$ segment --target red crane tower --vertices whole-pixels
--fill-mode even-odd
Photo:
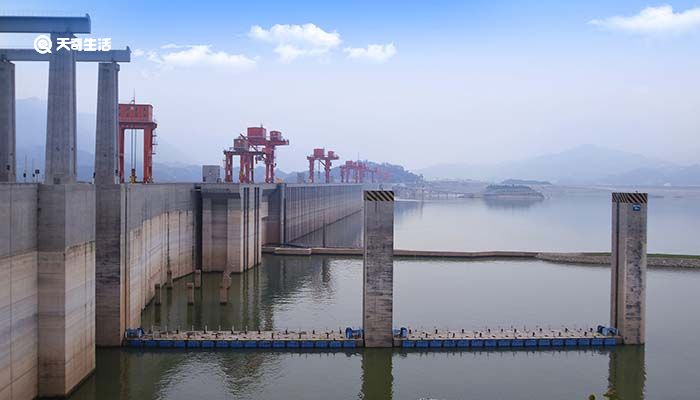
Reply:
[[[331,183],[331,176],[330,176],[332,165],[332,161],[339,159],[339,156],[333,151],[330,149],[326,155],[324,148],[314,148],[312,156],[307,156],[307,160],[309,161],[309,181],[314,184],[314,175],[315,165],[316,161],[317,161],[324,166],[325,178],[325,183]]]
[[[130,129],[143,130],[144,134],[143,155],[143,174],[142,183],[153,183],[152,166],[152,156],[155,154],[154,149],[156,136],[154,132],[158,125],[153,118],[153,106],[149,104],[137,104],[133,101],[128,104],[119,104],[119,121],[118,144],[119,174],[120,182],[124,183],[124,148],[125,142],[124,138],[125,130]],[[130,179],[131,184],[136,182],[136,173],[132,163]],[[132,156],[135,161],[135,155],[132,150]]]
[[[264,161],[266,169],[265,183],[275,183],[274,170],[276,166],[275,159],[275,150],[277,146],[289,145],[289,141],[283,138],[282,133],[278,131],[270,131],[268,136],[265,128],[261,126],[259,127],[249,127],[245,135],[240,135],[238,139],[234,139],[234,147],[224,151],[225,159],[225,182],[232,182],[233,156],[237,154],[240,158],[239,183],[254,183],[254,166],[257,161]]]
[[[363,183],[367,174],[369,175],[371,182],[375,182],[378,169],[374,167],[370,167],[366,162],[358,161],[352,161],[348,160],[345,164],[340,166],[341,178],[341,183],[349,183],[354,181],[354,183]]]

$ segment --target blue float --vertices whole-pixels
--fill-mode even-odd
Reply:
[[[348,340],[343,342],[343,348],[355,348],[356,346],[356,344],[354,340]]]
[[[480,339],[473,339],[475,340],[471,340],[471,347],[484,347],[484,341]]]
[[[442,347],[442,340],[431,340],[429,343],[429,347],[432,348],[438,348]]]
[[[443,347],[448,348],[452,348],[456,347],[456,341],[454,340],[444,340],[443,343]]]
[[[604,342],[602,338],[595,338],[591,339],[591,345],[594,346],[601,346],[605,343]]]
[[[538,345],[541,347],[550,347],[551,345],[551,340],[549,339],[539,339],[538,341]]]
[[[253,340],[247,340],[245,341],[244,342],[244,348],[257,348],[258,344],[257,341]]]
[[[459,340],[456,342],[456,346],[459,348],[468,348],[469,346],[469,341],[467,340]]]
[[[315,342],[315,348],[327,348],[328,346],[328,341],[322,340],[320,340]]]
[[[228,341],[224,340],[219,340],[215,342],[215,347],[218,348],[229,348],[230,346]]]
[[[272,347],[275,348],[285,348],[285,343],[286,342],[277,340],[272,342]]]
[[[415,347],[418,348],[425,348],[429,347],[429,342],[425,340],[417,340],[416,343]]]
[[[149,348],[153,348],[157,347],[157,342],[154,340],[146,340],[145,343],[145,347]]]
[[[299,342],[294,340],[287,342],[287,348],[299,348]]]
[[[258,347],[261,348],[271,348],[272,344],[272,342],[267,340],[260,340],[262,341],[258,341]]]
[[[200,342],[196,340],[188,340],[187,343],[187,348],[199,348],[200,346]]]
[[[511,342],[511,346],[514,347],[524,347],[524,340],[520,339],[513,339]]]
[[[536,347],[537,345],[537,340],[535,339],[528,339],[526,340],[525,341],[525,347]]]
[[[201,347],[204,348],[213,348],[214,346],[214,342],[210,340],[205,340],[201,342]]]
[[[330,341],[329,346],[331,348],[342,348],[342,342],[338,341]]]
[[[133,347],[138,348],[142,347],[143,343],[142,343],[143,341],[139,339],[131,339],[127,342],[129,347]]]
[[[613,338],[605,338],[604,341],[604,345],[607,346],[616,346],[617,344],[617,339]]]
[[[405,348],[414,348],[415,346],[415,341],[409,340],[403,340],[402,343],[402,347]]]
[[[510,347],[511,345],[511,340],[509,339],[501,339],[497,341],[497,347]]]
[[[497,341],[494,339],[487,339],[485,340],[484,341],[484,347],[496,347],[497,345]]]
[[[572,347],[577,346],[577,339],[565,339],[564,344],[567,347]]]
[[[314,348],[314,343],[311,341],[302,341],[301,343],[301,347],[304,348]]]
[[[231,341],[229,345],[232,348],[243,348],[244,344],[242,341],[238,340],[233,340],[235,341]]]
[[[584,347],[588,347],[592,344],[591,343],[590,339],[586,338],[581,338],[579,339],[578,340],[578,345]]]
[[[564,339],[552,339],[551,344],[553,346],[560,347],[564,346]]]

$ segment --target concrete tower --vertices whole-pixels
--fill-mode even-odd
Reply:
[[[363,323],[365,347],[393,347],[393,252],[394,204],[394,195],[392,191],[364,191],[364,248],[363,271]]]
[[[8,61],[0,60],[0,182],[15,182],[16,176],[16,162],[15,158],[16,146],[15,141],[16,137],[15,114],[15,65]]]
[[[645,340],[645,312],[646,290],[647,250],[647,211],[648,195],[644,193],[612,193],[612,246],[611,269],[612,278],[611,303],[611,325],[619,330],[625,344],[643,344]]]

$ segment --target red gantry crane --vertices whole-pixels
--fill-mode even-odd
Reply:
[[[153,183],[153,173],[152,169],[154,150],[156,143],[154,130],[158,127],[153,117],[153,106],[150,104],[137,104],[133,100],[130,104],[119,104],[118,158],[119,178],[122,184],[124,181],[124,154],[125,140],[124,136],[127,129],[132,130],[131,151],[132,163],[130,178],[130,183],[136,183],[137,181],[135,166],[136,155],[135,154],[135,137],[133,130],[143,130],[143,172],[142,183]]]
[[[366,175],[369,175],[370,180],[373,184],[375,182],[378,169],[374,167],[370,167],[366,162],[358,161],[352,161],[348,160],[345,164],[340,166],[341,178],[341,183],[364,183]]]
[[[274,170],[276,166],[275,159],[275,150],[277,146],[289,145],[289,141],[283,138],[282,132],[276,131],[270,131],[268,136],[267,131],[263,126],[247,128],[246,135],[240,135],[239,138],[234,139],[234,147],[224,150],[225,160],[225,182],[232,182],[233,160],[233,155],[240,156],[239,183],[254,183],[254,166],[257,161],[263,161],[265,164],[265,183],[275,183]]]
[[[325,177],[325,183],[331,183],[331,175],[332,161],[340,158],[334,151],[330,150],[326,153],[324,148],[314,148],[312,156],[307,156],[307,160],[309,161],[309,179],[310,183],[314,183],[314,173],[316,161],[324,167]]]

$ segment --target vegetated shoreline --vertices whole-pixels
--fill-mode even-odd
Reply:
[[[574,264],[603,265],[611,265],[611,253],[591,252],[538,252],[516,251],[494,251],[470,252],[411,250],[395,249],[393,254],[397,258],[427,258],[450,259],[537,259],[552,262]],[[362,256],[364,250],[360,248],[278,247],[263,247],[263,253],[280,255],[301,256],[317,255]],[[647,257],[647,266],[654,268],[673,268],[700,269],[700,255],[663,254],[649,253]]]

